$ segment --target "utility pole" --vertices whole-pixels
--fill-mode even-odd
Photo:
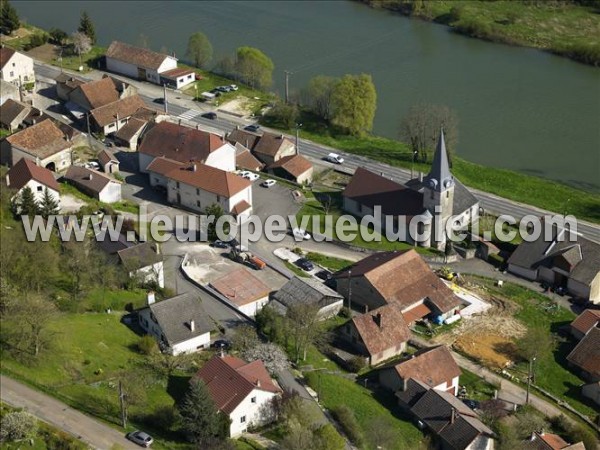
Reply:
[[[287,105],[289,102],[289,76],[293,74],[293,72],[285,70],[284,72],[285,76],[285,101]]]
[[[302,126],[302,123],[296,123],[296,137],[295,142],[296,150],[296,154],[299,154],[299,131]]]
[[[119,381],[119,398],[121,411],[121,415],[122,427],[126,429],[127,416],[125,406],[125,399],[124,401],[125,394],[124,394],[121,381]]]
[[[91,132],[89,115],[91,114],[88,111],[86,114],[86,119],[88,138],[88,143],[91,151],[92,149],[93,151],[93,144]]]
[[[348,309],[351,310],[351,269],[349,269],[348,272]]]
[[[530,393],[530,389],[532,378],[533,366],[533,362],[537,359],[534,357],[529,360],[529,365],[527,381],[526,400],[526,405],[530,404],[529,403]]]
[[[168,114],[168,107],[167,94],[166,83],[163,83],[163,91],[164,101],[163,99],[164,106],[164,110],[165,114]]]

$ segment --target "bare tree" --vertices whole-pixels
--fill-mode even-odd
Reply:
[[[92,40],[87,35],[82,32],[74,32],[71,36],[72,43],[74,52],[80,56],[87,53],[91,50],[92,46]]]
[[[275,344],[271,343],[258,343],[253,347],[246,349],[242,354],[242,358],[248,361],[261,360],[269,372],[273,374],[286,369],[289,365],[287,357],[281,348]]]
[[[58,310],[53,302],[39,294],[30,292],[23,295],[21,299],[11,305],[7,314],[9,320],[13,321],[17,326],[21,335],[20,342],[33,351],[33,354],[37,357],[42,349],[50,342],[51,334],[49,330],[49,324],[58,316]]]
[[[306,360],[307,351],[309,346],[315,344],[319,338],[323,335],[324,331],[319,320],[318,314],[319,310],[318,306],[300,304],[294,305],[288,308],[286,314],[286,326],[292,339],[294,350],[295,361],[297,362],[301,359]]]

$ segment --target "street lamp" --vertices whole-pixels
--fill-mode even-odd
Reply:
[[[536,357],[532,357],[529,361],[529,367],[527,380],[526,401],[526,405],[529,404],[530,392],[530,387],[533,375],[533,364],[536,360]]]
[[[296,154],[299,154],[299,131],[302,126],[302,123],[297,123],[295,124],[296,130],[296,138],[295,142],[296,148]]]
[[[417,151],[413,151],[412,154],[411,172],[411,179],[414,179],[414,168],[415,158],[418,152]]]

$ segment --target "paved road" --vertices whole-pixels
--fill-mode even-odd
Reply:
[[[135,450],[140,448],[124,438],[124,434],[86,415],[47,395],[32,389],[3,375],[0,378],[0,389],[2,401],[14,407],[23,408],[33,415],[50,424],[74,436],[90,445],[94,448],[106,450],[111,449],[117,443],[121,448]]]
[[[299,152],[304,155],[323,164],[329,164],[322,161],[323,157],[333,151],[343,156],[345,160],[344,167],[353,171],[360,166],[377,173],[381,173],[393,180],[404,183],[410,179],[410,171],[371,160],[365,157],[344,153],[332,148],[303,139],[299,140]],[[168,111],[173,117],[183,115],[182,123],[199,124],[211,131],[222,133],[231,131],[235,126],[248,124],[243,120],[232,116],[225,119],[221,113],[216,121],[200,117],[200,113],[207,110],[205,106],[191,101],[191,97],[178,93],[169,93]],[[536,216],[552,213],[545,210],[503,198],[482,191],[470,189],[480,201],[481,206],[490,213],[511,215],[517,219],[530,214]],[[138,87],[140,96],[151,106],[158,106],[152,101],[156,98],[162,96],[162,89],[158,86],[147,83],[134,82],[127,79],[128,82],[133,83]],[[590,239],[600,242],[600,226],[585,222],[578,221],[578,231]],[[36,62],[35,69],[37,74],[50,78],[54,78],[60,73],[60,69]],[[97,78],[101,71],[93,75]],[[196,110],[197,115],[189,112]],[[561,215],[564,211],[558,211]]]

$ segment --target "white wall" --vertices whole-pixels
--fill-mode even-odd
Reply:
[[[53,162],[55,165],[57,171],[65,170],[72,164],[71,159],[71,149],[66,149],[37,162],[36,157],[11,145],[12,165],[16,164],[21,158],[26,158],[37,163],[39,166],[44,167]]]
[[[184,353],[191,353],[203,349],[210,347],[210,331],[203,334],[193,338],[174,345],[169,352],[174,355],[178,355]]]
[[[254,317],[269,301],[268,296],[267,296],[237,308],[245,315],[250,317]]]
[[[235,149],[230,143],[225,143],[223,146],[214,151],[210,153],[205,162],[205,164],[228,172],[235,171]]]
[[[276,394],[258,389],[254,389],[237,407],[229,416],[231,420],[230,431],[230,437],[237,437],[250,427],[259,425],[265,423],[262,419],[260,412],[261,412],[261,407],[269,402]],[[255,403],[251,402],[253,398],[257,399]],[[243,423],[241,420],[245,415],[245,420]]]
[[[48,188],[44,185],[40,183],[35,180],[29,180],[26,185],[17,192],[14,197],[20,197],[22,191],[25,187],[29,187],[33,193],[36,201],[41,202],[44,196],[44,192],[46,188],[47,188],[50,195],[55,201],[59,202],[60,207],[60,193],[50,188]]]
[[[454,377],[451,381],[449,385],[447,381],[446,381],[434,387],[434,389],[446,392],[449,392],[449,388],[453,387],[453,391],[451,392],[455,397],[458,393],[459,379],[459,377]]]
[[[527,279],[532,280],[536,280],[537,278],[537,270],[533,270],[520,267],[513,264],[509,264],[508,267],[508,271],[512,273]]]
[[[33,59],[20,53],[16,52],[9,60],[1,71],[0,74],[2,79],[8,82],[13,82],[11,83],[19,85],[19,76],[24,84],[35,81],[35,76],[34,72]]]
[[[227,211],[231,211],[233,207],[241,201],[245,200],[249,205],[253,206],[252,195],[252,185],[251,185],[229,198]]]
[[[137,277],[143,283],[155,282],[160,286],[158,287],[164,288],[164,266],[162,260],[153,265],[141,268],[134,272],[130,272],[130,277]]]
[[[137,66],[132,64],[113,59],[109,57],[106,57],[106,66],[107,70],[125,75],[131,78],[137,79],[138,75]]]
[[[177,59],[171,56],[166,55],[166,57],[162,64],[161,64],[157,70],[157,73],[162,73],[167,71],[172,70],[177,68]]]
[[[113,203],[121,201],[121,183],[110,181],[105,187],[99,194],[99,201],[106,203]]]

